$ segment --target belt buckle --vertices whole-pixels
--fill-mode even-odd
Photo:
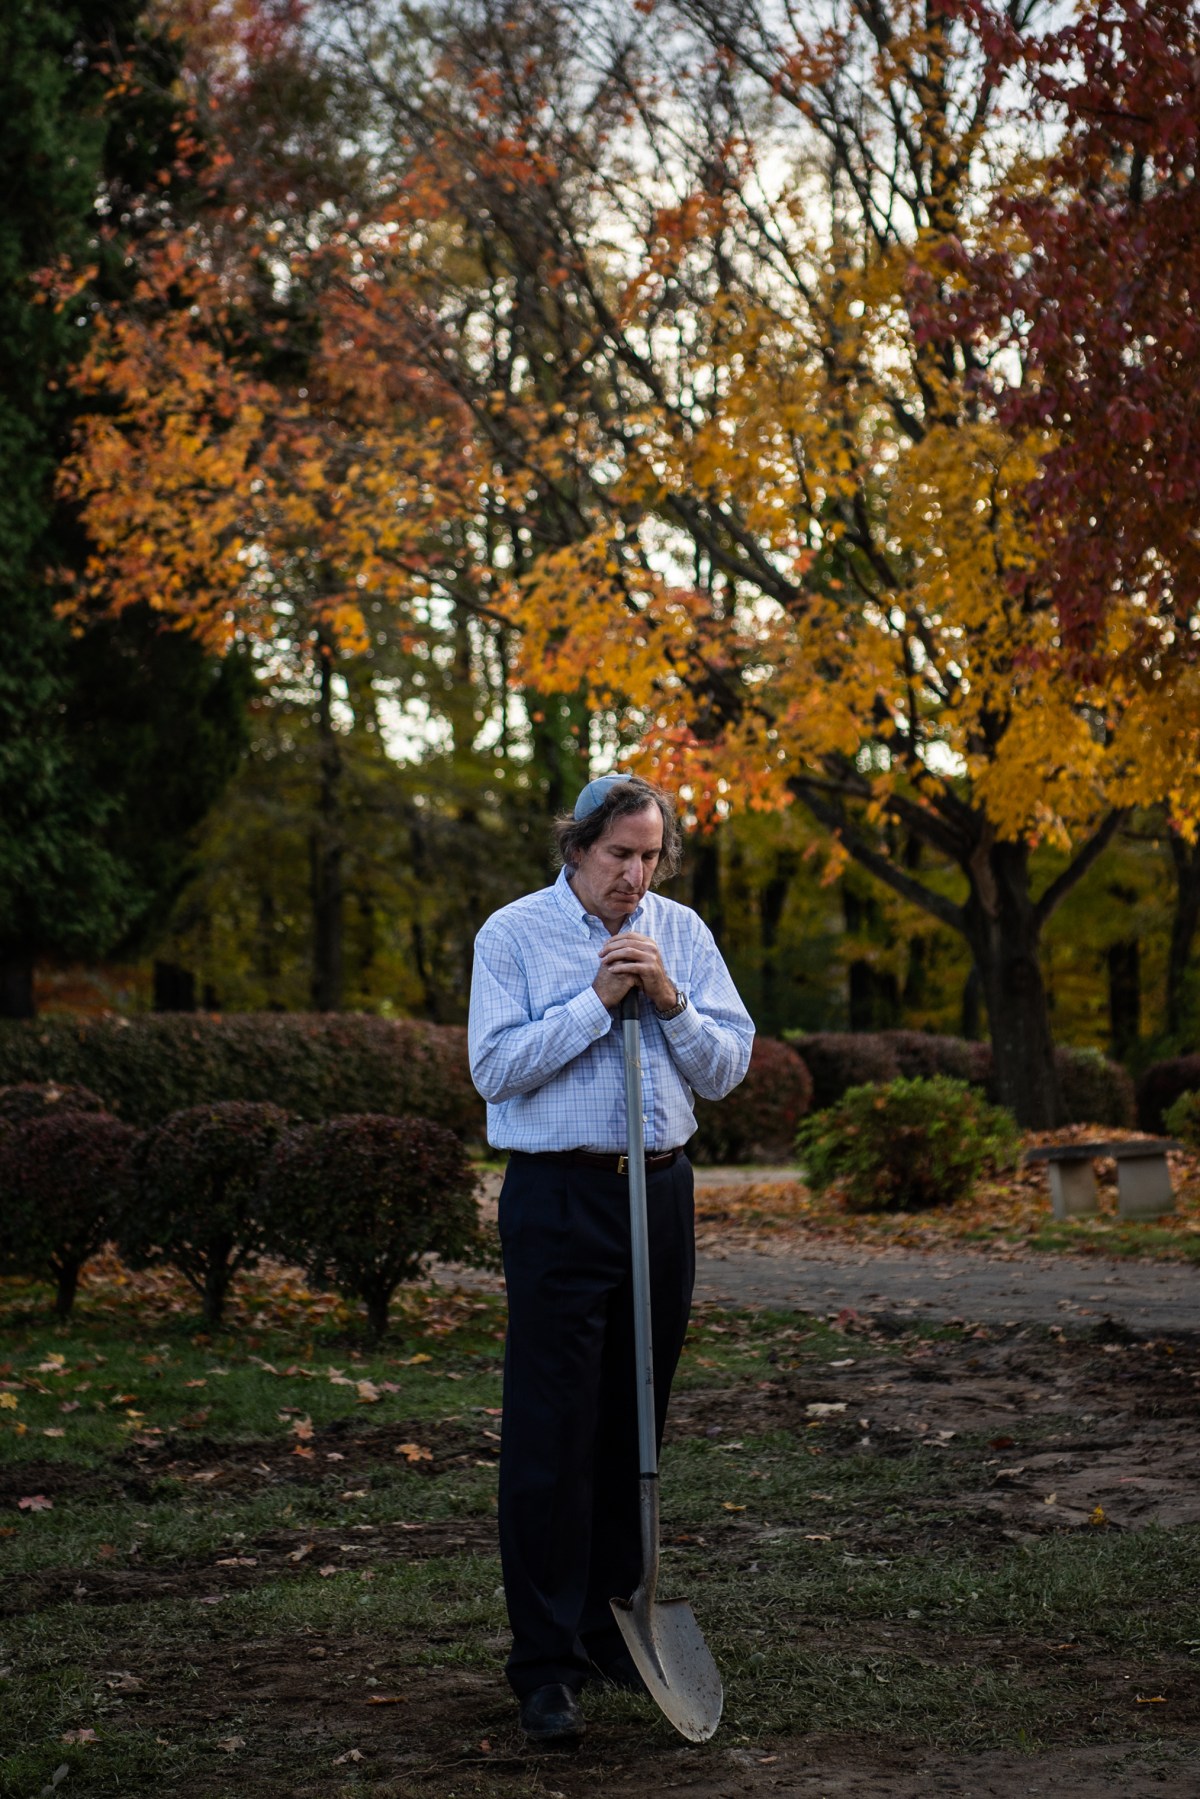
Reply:
[[[617,1157],[617,1163],[616,1172],[620,1175],[626,1174],[628,1170],[628,1155],[622,1154]]]

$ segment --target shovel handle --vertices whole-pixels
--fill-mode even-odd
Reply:
[[[626,1097],[629,1198],[630,1211],[639,1458],[639,1470],[642,1480],[655,1479],[657,1472],[649,1260],[638,993],[635,987],[621,1001]]]

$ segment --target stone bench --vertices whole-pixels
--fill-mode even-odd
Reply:
[[[1065,1219],[1096,1215],[1098,1203],[1093,1163],[1098,1158],[1115,1158],[1118,1170],[1118,1212],[1125,1219],[1143,1219],[1161,1216],[1174,1210],[1174,1196],[1166,1154],[1183,1146],[1167,1138],[1118,1141],[1086,1141],[1068,1145],[1035,1148],[1025,1153],[1025,1163],[1047,1162],[1053,1211],[1056,1218]]]

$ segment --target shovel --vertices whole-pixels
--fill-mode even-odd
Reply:
[[[639,1449],[642,1579],[630,1599],[612,1598],[611,1606],[625,1642],[651,1695],[672,1725],[687,1739],[699,1743],[712,1737],[720,1720],[723,1702],[722,1681],[690,1606],[684,1600],[660,1600],[656,1595],[659,1561],[659,1494],[655,1422],[645,1161],[644,1155],[638,990],[633,988],[621,1003],[624,1045]]]

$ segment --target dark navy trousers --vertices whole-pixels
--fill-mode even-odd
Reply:
[[[505,1593],[514,1642],[506,1671],[518,1698],[554,1682],[578,1691],[590,1674],[592,1658],[603,1664],[623,1643],[608,1601],[632,1594],[641,1574],[636,1407],[628,1180],[624,1174],[513,1153],[498,1204],[508,1302],[499,1498],[499,1534]],[[657,1433],[660,1443],[670,1390],[687,1327],[695,1269],[692,1169],[682,1155],[672,1166],[647,1175]]]

